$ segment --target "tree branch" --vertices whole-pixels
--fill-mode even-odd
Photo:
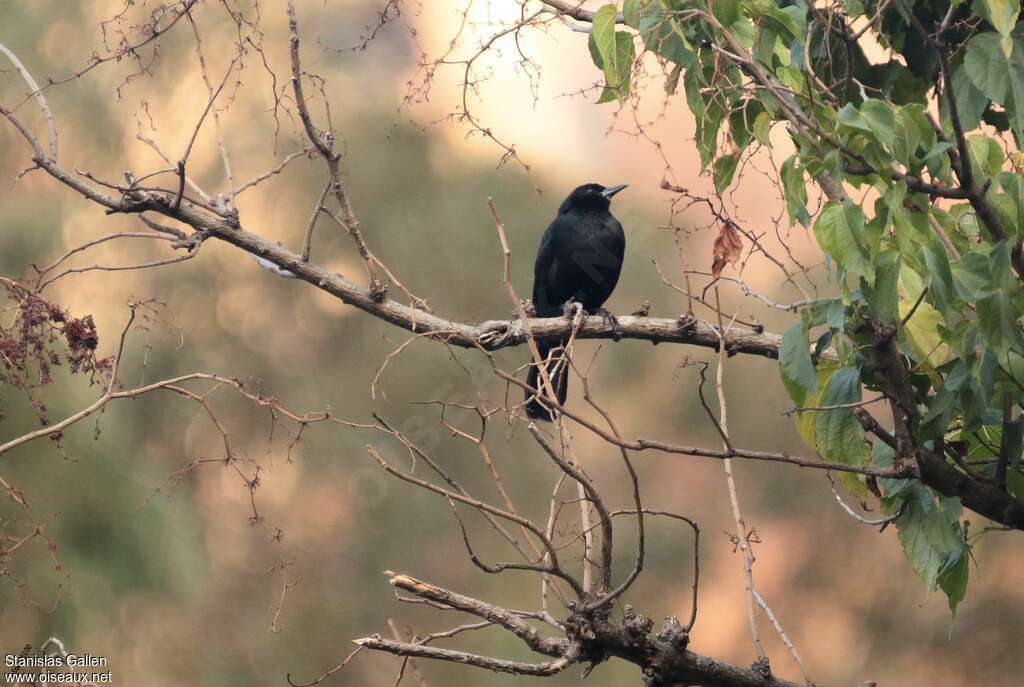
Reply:
[[[384,571],[390,578],[391,585],[420,597],[473,615],[504,627],[521,639],[534,651],[550,656],[560,657],[566,655],[570,648],[569,642],[565,639],[546,636],[542,634],[513,612],[486,602],[459,594],[405,575]]]
[[[542,663],[533,663],[488,657],[457,650],[448,649],[384,639],[376,636],[358,639],[352,642],[361,647],[391,653],[395,655],[425,658],[465,664],[498,672],[534,676],[549,676],[557,673],[574,663],[576,658],[573,654]]]

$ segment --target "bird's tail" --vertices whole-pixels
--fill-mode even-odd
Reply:
[[[561,342],[546,343],[538,342],[537,344],[541,359],[547,361],[544,365],[556,394],[557,399],[559,404],[564,405],[567,397],[568,381],[568,365],[561,353],[556,353],[548,358],[551,351],[562,346]],[[548,399],[547,389],[540,374],[538,365],[534,363],[528,368],[527,383],[530,388],[525,394],[527,402],[525,409],[528,418],[552,422],[554,415],[549,405],[547,408],[538,398]]]

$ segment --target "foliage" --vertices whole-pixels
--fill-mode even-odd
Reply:
[[[5,310],[13,312],[8,323],[0,319],[0,384],[23,392],[29,399],[38,419],[44,426],[49,424],[48,408],[39,396],[40,389],[54,381],[54,368],[65,364],[70,373],[86,376],[91,383],[104,380],[111,370],[111,358],[97,358],[98,335],[92,316],[75,317],[68,311],[8,279],[0,278],[0,283],[10,304]],[[4,407],[0,403],[0,421],[4,420]],[[57,432],[50,438],[56,441],[61,437]]]
[[[1019,4],[993,0],[951,4],[938,0],[863,1],[808,5],[802,0],[626,0],[621,11],[625,25],[615,32],[613,4],[598,10],[591,41],[595,62],[604,69],[607,87],[600,101],[629,96],[622,58],[632,56],[622,36],[639,42],[665,67],[667,92],[674,93],[679,82],[696,121],[696,145],[719,194],[733,184],[740,159],[766,147],[783,159],[779,183],[791,222],[812,229],[833,273],[837,296],[810,304],[781,341],[781,378],[798,408],[829,408],[797,414],[800,433],[825,459],[860,466],[894,465],[914,477],[930,463],[1016,500],[1024,495],[1019,410],[1024,402],[1024,293],[1020,284],[1024,199],[1020,148],[1024,129],[1024,36]],[[910,562],[931,589],[942,587],[954,612],[965,591],[970,550],[958,497],[927,486],[925,479],[846,479],[845,485],[861,498],[867,485],[880,496],[884,511],[896,515],[899,539]],[[855,412],[863,387],[886,396],[892,408],[895,437],[866,433]],[[815,208],[816,187],[826,197]],[[855,188],[860,201],[851,200],[846,190]]]

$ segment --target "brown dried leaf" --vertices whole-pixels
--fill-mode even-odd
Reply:
[[[741,256],[743,247],[740,235],[732,222],[724,222],[721,227],[720,232],[713,245],[713,261],[711,270],[714,277],[718,278],[726,265],[737,263]]]

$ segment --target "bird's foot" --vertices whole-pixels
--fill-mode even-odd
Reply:
[[[612,337],[615,342],[620,341],[622,332],[621,326],[616,316],[605,308],[600,308],[596,314],[600,315],[604,324],[610,327],[612,332]]]
[[[562,307],[563,309],[563,316],[571,322],[575,317],[578,311],[585,315],[586,313],[581,304],[573,300],[569,300],[564,303]]]

